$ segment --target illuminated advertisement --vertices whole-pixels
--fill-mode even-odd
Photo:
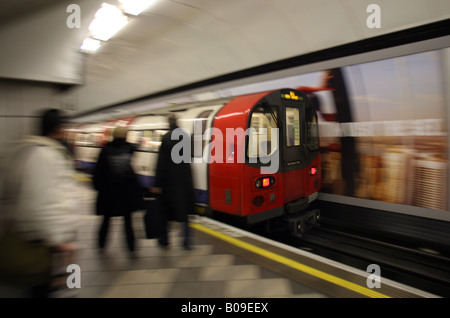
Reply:
[[[447,177],[448,162],[447,155],[447,137],[445,105],[445,90],[439,51],[433,51],[318,72],[315,76],[321,77],[322,85],[328,89],[313,93],[319,116],[319,128],[322,153],[323,185],[322,192],[442,210],[448,210],[447,201],[448,186]]]

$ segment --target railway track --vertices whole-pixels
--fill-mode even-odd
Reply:
[[[238,222],[233,222],[233,219],[226,218],[224,222],[250,231],[254,233],[268,238],[333,260],[362,270],[367,271],[369,264],[377,264],[380,268],[382,277],[443,297],[450,297],[450,252],[446,246],[439,248],[440,244],[436,242],[430,243],[430,241],[420,236],[410,237],[377,231],[372,231],[367,227],[356,226],[348,220],[338,222],[328,217],[321,217],[320,225],[309,230],[300,238],[290,235],[287,228],[279,228],[278,231],[267,232],[267,227],[260,225],[250,228]]]
[[[288,239],[288,244],[357,268],[366,271],[369,264],[377,264],[381,270],[381,276],[443,297],[450,297],[450,257],[433,251],[426,251],[410,246],[402,245],[392,241],[386,241],[379,238],[368,237],[359,233],[349,233],[338,229],[321,226],[305,233],[301,239]]]

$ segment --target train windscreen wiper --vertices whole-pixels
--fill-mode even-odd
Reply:
[[[270,114],[272,118],[276,124],[278,128],[280,128],[282,123],[278,116],[275,114],[272,108],[267,102],[268,101],[264,100],[261,103],[261,104],[265,112]]]

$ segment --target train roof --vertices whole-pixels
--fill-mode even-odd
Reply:
[[[189,110],[214,106],[218,106],[218,105],[222,106],[235,97],[227,97],[223,98],[201,101],[190,102],[179,104],[172,104],[166,107],[155,109],[148,111],[138,113],[139,117],[140,116],[163,115],[164,116],[171,112],[181,112]]]

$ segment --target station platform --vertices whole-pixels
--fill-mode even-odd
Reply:
[[[96,247],[97,233],[100,220],[96,217],[86,216],[83,220],[83,228],[80,242],[82,247],[77,258],[82,274],[81,287],[77,292],[77,297],[126,298],[215,298],[320,297],[330,296],[306,285],[290,279],[284,275],[261,265],[250,257],[240,253],[219,238],[213,236],[207,231],[213,231],[217,234],[226,235],[195,219],[192,223],[192,250],[183,250],[180,223],[171,223],[170,242],[169,249],[160,249],[156,239],[138,239],[136,258],[131,258],[127,250],[121,218],[115,218],[112,225],[108,245],[102,255]],[[137,212],[134,217],[133,223],[137,237],[145,237],[141,213]]]
[[[103,216],[96,216],[94,210],[96,193],[92,188],[89,178],[81,176],[79,182],[81,197],[78,238],[79,248],[73,262],[79,266],[81,275],[81,288],[64,289],[54,293],[55,298],[105,298],[211,299],[231,299],[332,298],[433,298],[437,296],[381,277],[379,288],[369,288],[367,283],[370,273],[341,264],[306,251],[282,244],[206,217],[194,215],[190,217],[192,249],[184,250],[181,224],[174,222],[170,224],[170,247],[163,250],[158,244],[157,239],[145,239],[144,218],[145,211],[138,211],[133,214],[133,226],[136,239],[136,255],[132,258],[127,249],[122,217],[111,218],[106,247],[101,252],[97,245],[98,232]]]
[[[185,250],[182,245],[181,224],[175,222],[170,224],[170,245],[168,249],[160,248],[156,239],[146,239],[143,220],[144,211],[134,212],[133,223],[137,246],[136,257],[131,257],[126,247],[125,235],[121,217],[112,218],[108,235],[107,245],[101,254],[97,246],[98,231],[102,217],[94,214],[95,193],[92,189],[87,178],[80,178],[80,186],[83,192],[85,214],[80,215],[79,237],[80,249],[76,256],[76,261],[81,270],[81,288],[72,291],[72,297],[81,298],[360,298],[428,298],[434,295],[382,278],[380,282],[380,288],[371,288],[367,286],[368,273],[304,251],[259,236],[202,216],[191,216],[190,222],[192,239],[192,250]]]
[[[386,298],[434,297],[435,296],[391,281],[381,279],[381,288],[367,288],[368,273],[280,244],[203,217],[195,217],[191,219],[193,250],[184,250],[182,244],[181,229],[178,223],[171,224],[171,243],[169,249],[160,249],[156,239],[144,239],[143,213],[137,212],[133,220],[138,244],[137,256],[132,259],[127,250],[121,218],[115,218],[111,224],[108,245],[102,254],[96,246],[98,225],[101,219],[96,216],[84,216],[80,233],[80,250],[76,258],[81,270],[81,288],[73,291],[74,297],[83,298],[336,298],[357,298],[361,297]]]

